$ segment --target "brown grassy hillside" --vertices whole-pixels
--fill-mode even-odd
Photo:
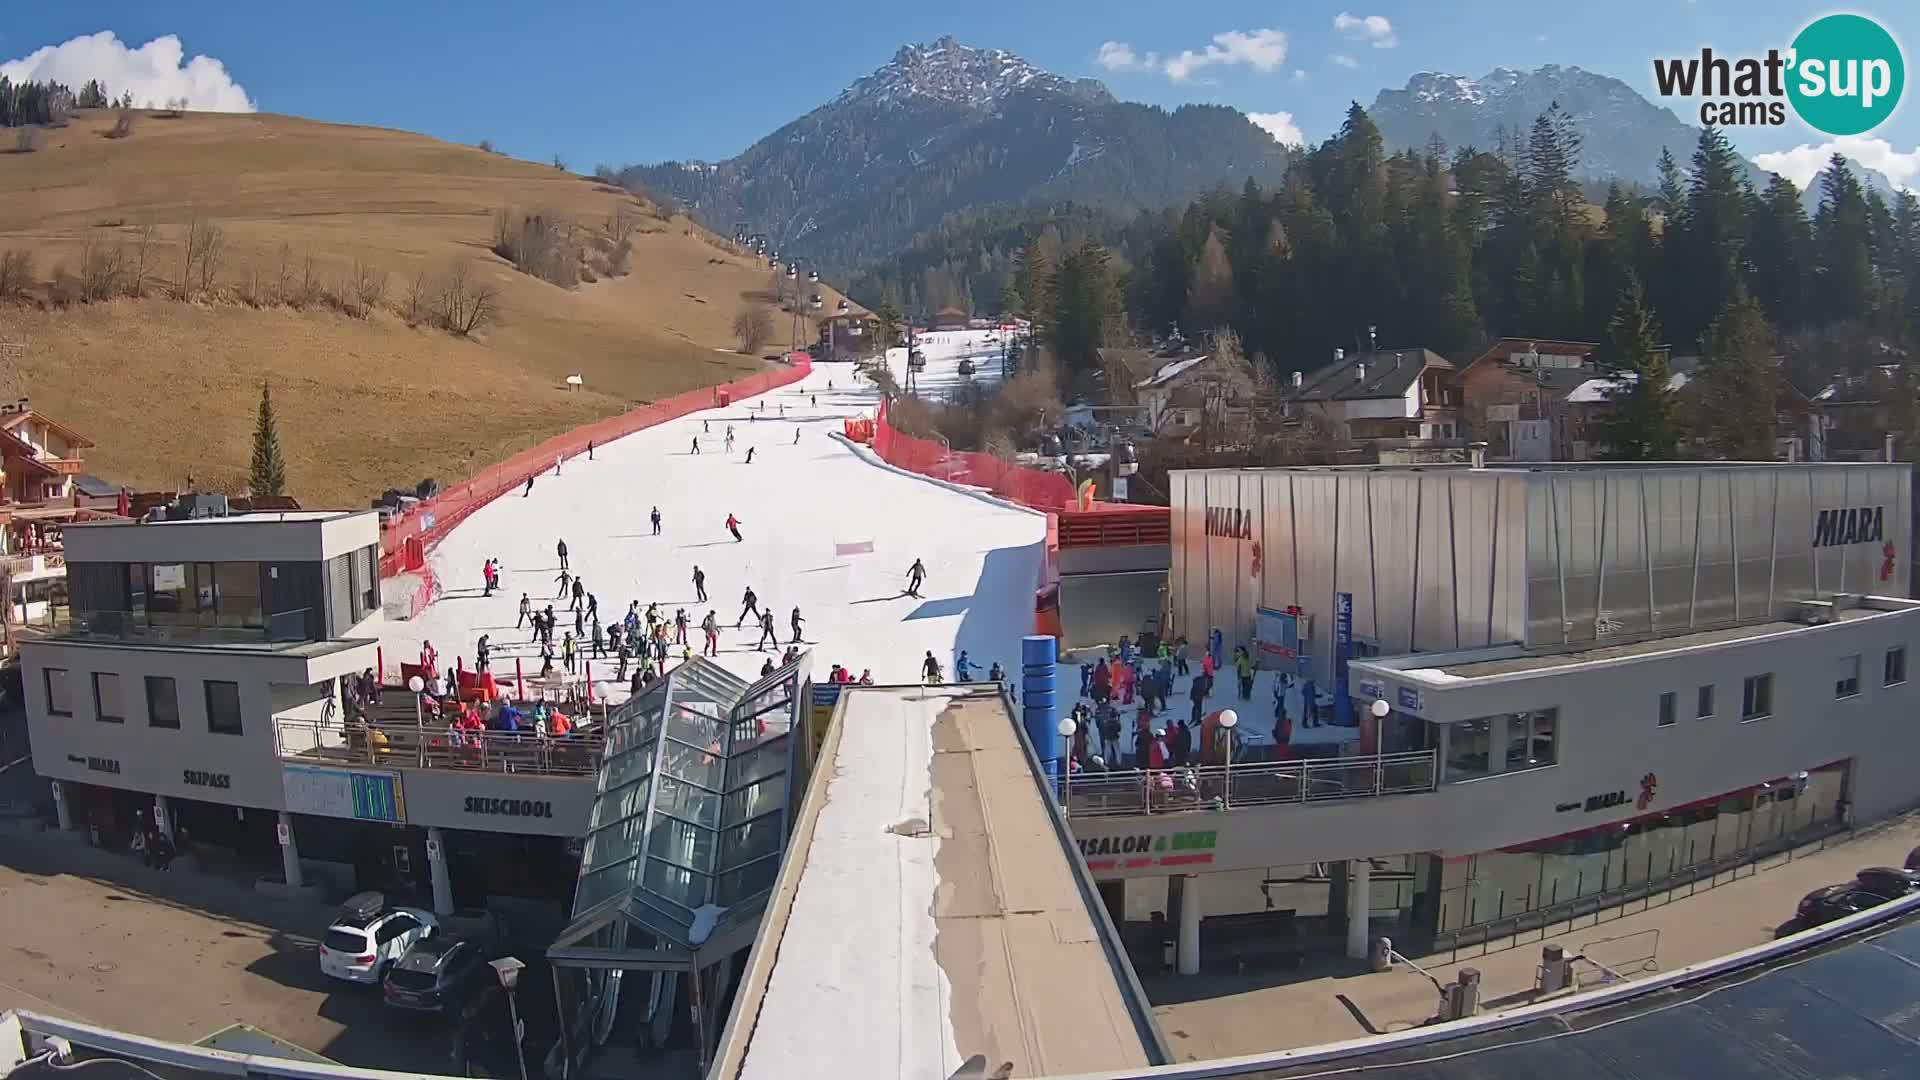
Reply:
[[[311,505],[359,505],[383,488],[431,475],[447,482],[568,427],[642,402],[758,369],[760,362],[731,353],[733,316],[767,284],[768,270],[723,249],[684,219],[663,220],[636,197],[559,170],[406,133],[265,115],[139,116],[130,137],[110,138],[111,112],[82,112],[67,128],[43,132],[34,152],[0,154],[0,251],[31,251],[34,274],[26,301],[0,302],[0,342],[26,342],[25,359],[0,373],[0,400],[21,395],[95,439],[91,471],[140,488],[170,487],[190,475],[204,485],[243,483],[260,383],[273,386],[291,491]],[[566,290],[521,273],[490,251],[495,212],[506,207],[563,214],[590,230],[605,230],[620,206],[633,226],[631,274]],[[475,278],[498,288],[497,323],[467,339],[400,318],[410,282],[420,273],[436,279],[464,260]],[[313,303],[297,310],[277,300],[283,249],[291,254],[296,282],[311,251],[317,278],[346,293],[357,263],[387,277],[385,303],[364,320]],[[77,303],[86,250],[118,249],[130,264],[144,225],[156,225],[145,298]],[[226,241],[212,298],[172,299],[181,271],[183,224],[197,217],[221,225]],[[584,391],[565,390],[568,374],[582,375]],[[777,316],[778,342],[785,345],[790,320]]]

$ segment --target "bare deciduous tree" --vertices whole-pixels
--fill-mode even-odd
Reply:
[[[199,262],[199,292],[211,300],[225,256],[225,237],[224,228],[218,224],[208,223],[203,230],[203,239]]]
[[[37,149],[37,133],[35,128],[22,126],[15,136],[14,153],[30,153]]]
[[[190,300],[194,294],[195,272],[204,249],[206,232],[209,226],[205,219],[197,214],[192,214],[182,228],[182,261],[180,274],[175,289],[175,299],[183,301]]]
[[[154,247],[159,228],[151,219],[137,227],[134,259],[128,276],[127,291],[129,296],[139,298],[145,295],[147,277],[151,271],[156,254]]]
[[[409,326],[417,326],[428,318],[431,301],[426,272],[418,270],[410,281],[404,300],[403,317]]]
[[[290,244],[284,242],[279,246],[276,273],[272,295],[275,303],[285,304],[289,302],[289,290],[291,283],[293,257]]]
[[[756,354],[772,336],[773,327],[771,315],[764,306],[756,304],[741,308],[732,323],[733,332],[739,343],[739,351],[744,354]]]
[[[291,305],[297,309],[305,307],[319,301],[322,290],[322,285],[313,252],[309,246],[303,259],[301,280]]]
[[[119,294],[125,261],[125,248],[117,238],[111,242],[90,232],[84,239],[81,260],[79,292],[82,299],[89,302],[105,301]]]
[[[491,283],[480,280],[468,262],[462,261],[453,265],[442,280],[437,303],[436,317],[440,326],[451,333],[466,337],[492,324],[497,314],[497,291]]]
[[[25,300],[34,276],[31,251],[23,250],[8,250],[0,253],[0,300]]]
[[[357,259],[354,266],[354,296],[358,303],[357,317],[365,318],[385,301],[388,283],[388,274],[363,260]]]
[[[119,139],[128,137],[133,131],[135,120],[135,112],[130,106],[122,106],[116,110],[114,124],[107,134],[108,138]]]

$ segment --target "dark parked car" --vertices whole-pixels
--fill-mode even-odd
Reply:
[[[476,943],[450,935],[441,935],[419,941],[391,968],[383,984],[387,1005],[413,1011],[440,1012],[458,1005],[473,989],[482,985],[481,976],[489,972],[484,953]]]
[[[1809,893],[1800,901],[1795,916],[1776,928],[1775,938],[1784,937],[1797,932],[1829,923],[1885,902],[1885,897],[1859,887],[1857,881],[1841,884],[1824,886]]]
[[[1889,901],[1920,891],[1920,871],[1882,866],[1863,869],[1856,875],[1855,886]]]

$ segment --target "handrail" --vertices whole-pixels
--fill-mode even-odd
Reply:
[[[1219,810],[1236,807],[1301,803],[1433,791],[1437,784],[1437,752],[1430,750],[1376,755],[1253,764],[1120,770],[1103,773],[1078,772],[1072,778],[1069,803],[1064,810],[1070,818]]]
[[[409,723],[374,725],[278,718],[275,723],[277,756],[286,761],[310,763],[320,762],[543,775],[590,776],[597,772],[605,750],[605,732],[574,730],[564,737],[540,736],[532,732],[459,732],[447,727],[422,727]]]

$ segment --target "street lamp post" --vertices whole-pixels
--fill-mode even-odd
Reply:
[[[1062,766],[1064,786],[1062,804],[1064,812],[1070,816],[1070,811],[1072,764],[1072,741],[1077,731],[1077,722],[1070,716],[1060,718],[1057,730],[1062,739]]]
[[[1223,807],[1231,807],[1231,773],[1233,761],[1233,734],[1238,722],[1237,712],[1232,709],[1223,709],[1218,720],[1219,727],[1227,733],[1225,752],[1223,798]]]
[[[516,987],[520,972],[526,967],[523,962],[512,956],[492,960],[490,964],[508,998],[513,1031],[513,1052],[518,1065],[521,1080],[528,1080],[523,1050],[524,1026],[517,1013]]]

